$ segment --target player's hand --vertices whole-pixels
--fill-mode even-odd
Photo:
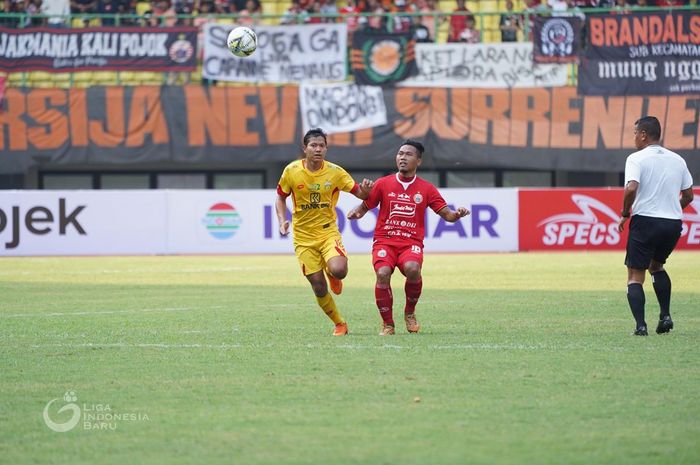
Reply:
[[[284,220],[286,221],[281,222],[279,227],[279,231],[282,236],[284,236],[288,235],[289,231],[290,222],[288,220]]]
[[[367,210],[361,205],[356,207],[349,211],[347,215],[347,219],[352,220],[358,219],[362,218],[365,214]]]
[[[624,226],[629,217],[627,217],[621,216],[619,220],[618,227],[619,232],[621,232],[624,230]]]
[[[374,184],[374,181],[370,180],[371,179],[364,178],[360,184],[360,188],[364,193],[369,194]]]
[[[457,214],[459,218],[465,217],[471,213],[470,210],[464,207],[459,207],[456,211]]]

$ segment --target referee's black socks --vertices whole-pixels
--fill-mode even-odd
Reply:
[[[660,314],[659,319],[661,320],[666,316],[670,316],[670,312],[671,282],[670,278],[665,270],[662,270],[651,274],[652,278],[653,286],[655,292],[660,306]]]
[[[630,308],[635,319],[637,328],[646,327],[645,316],[645,295],[643,289],[642,284],[638,283],[628,284],[627,297]]]

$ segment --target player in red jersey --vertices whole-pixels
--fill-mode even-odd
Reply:
[[[377,180],[367,199],[348,213],[347,217],[351,220],[361,218],[371,209],[380,206],[373,242],[372,259],[376,275],[375,295],[376,303],[383,321],[381,335],[395,335],[395,327],[392,314],[393,298],[390,282],[393,271],[397,267],[406,278],[405,285],[406,301],[404,318],[408,332],[416,333],[421,329],[415,317],[415,308],[421,294],[422,286],[423,239],[425,235],[425,211],[429,207],[447,222],[455,222],[471,212],[462,206],[455,211],[449,207],[434,185],[416,175],[417,168],[421,164],[424,147],[420,142],[408,139],[401,145],[396,156],[398,172],[384,177]]]

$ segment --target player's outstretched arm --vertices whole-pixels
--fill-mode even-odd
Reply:
[[[461,218],[466,216],[470,214],[470,210],[464,207],[460,207],[455,210],[450,209],[449,207],[445,207],[438,212],[439,216],[446,221],[453,223],[457,221]]]
[[[286,197],[278,195],[275,202],[275,208],[279,224],[279,231],[281,235],[285,236],[289,233],[289,229],[290,223],[286,217]]]
[[[362,200],[366,200],[368,198],[374,183],[373,181],[365,178],[359,185],[359,188],[354,194],[356,197]]]
[[[362,218],[369,210],[363,201],[361,204],[355,207],[351,210],[348,212],[347,217],[348,219],[353,220]]]

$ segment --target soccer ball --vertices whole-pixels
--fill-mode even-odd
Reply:
[[[227,38],[227,45],[231,53],[239,57],[246,57],[252,55],[255,51],[257,47],[257,35],[253,30],[247,27],[241,26],[233,29],[229,34]]]

